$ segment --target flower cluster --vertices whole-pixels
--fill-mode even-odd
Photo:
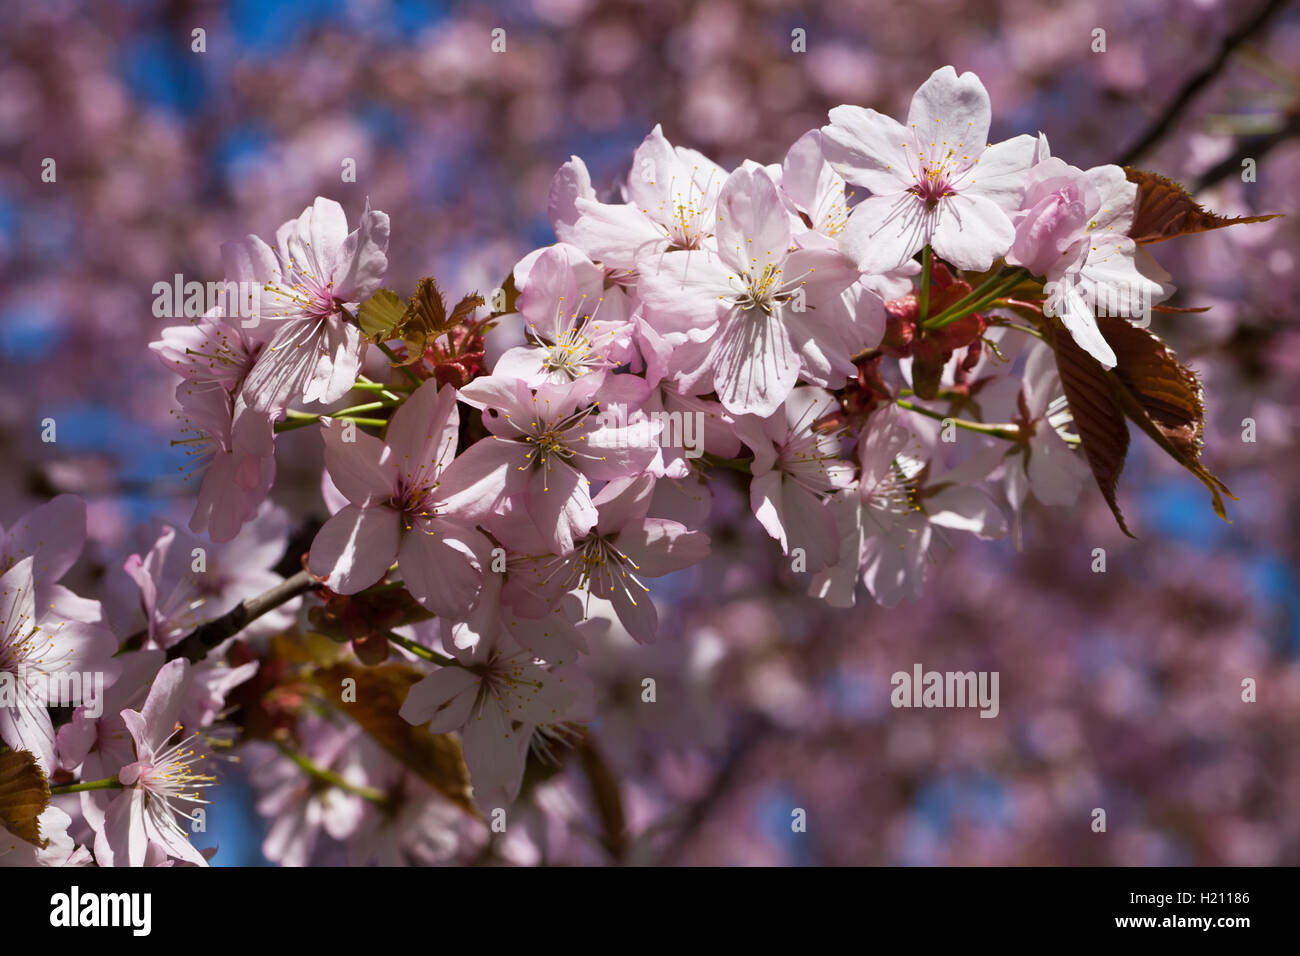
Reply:
[[[265,852],[287,865],[312,861],[321,831],[343,844],[353,861],[436,862],[483,838],[458,807],[490,813],[516,801],[530,759],[561,746],[589,748],[582,725],[601,714],[589,667],[612,628],[648,645],[659,633],[658,579],[702,565],[711,552],[707,524],[719,486],[742,487],[756,523],[776,542],[798,587],[833,606],[852,606],[864,593],[887,607],[920,595],[936,552],[952,534],[1016,538],[1026,502],[1071,506],[1092,474],[1118,517],[1116,432],[1131,417],[1220,497],[1228,492],[1200,463],[1200,384],[1145,327],[1173,287],[1142,246],[1178,233],[1143,221],[1144,198],[1155,189],[1186,199],[1167,180],[1112,165],[1082,170],[1052,156],[1041,134],[989,145],[990,99],[976,76],[943,67],[919,87],[905,121],[842,105],[771,166],[747,161],[731,171],[652,130],[634,154],[625,184],[601,194],[576,156],[555,174],[547,208],[558,242],[524,257],[488,302],[471,294],[450,310],[430,278],[407,301],[384,287],[390,218],[367,207],[351,230],[341,205],[321,197],[266,242],[255,235],[222,248],[227,281],[258,290],[251,316],[213,309],[196,322],[169,327],[151,347],[182,378],[175,396],[202,481],[190,533],[169,526],[126,562],[115,609],[79,598],[58,583],[80,551],[86,517],[77,499],[58,498],[3,537],[0,673],[15,675],[0,703],[0,739],[58,793],[78,793],[77,818],[53,804],[42,814],[35,862],[206,863],[192,843],[220,754],[235,743],[256,763],[261,812],[275,816]],[[322,500],[329,513],[305,549],[278,566],[290,533],[284,513],[270,503],[278,434],[314,427],[323,447]],[[55,701],[50,675],[96,673],[103,687]],[[316,591],[296,658],[277,644],[297,619],[295,600]],[[1182,232],[1230,224],[1198,208]],[[450,747],[454,759],[411,760]],[[49,705],[72,708],[56,728]]]

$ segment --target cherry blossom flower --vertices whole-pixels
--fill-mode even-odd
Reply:
[[[409,723],[426,726],[431,733],[446,733],[459,730],[476,800],[483,806],[506,805],[517,795],[534,726],[561,721],[579,698],[574,676],[538,665],[531,652],[512,647],[498,637],[486,635],[471,650],[453,649],[458,663],[440,668],[411,687],[399,713]]]
[[[857,485],[837,495],[831,504],[840,532],[839,562],[815,576],[810,592],[838,606],[852,606],[855,582],[859,576],[873,597],[886,608],[920,596],[932,543],[939,529],[963,530],[987,539],[1006,535],[1006,520],[991,497],[973,484],[993,469],[1001,450],[975,456],[949,469],[942,466],[932,451],[928,451],[912,429],[900,423],[892,407],[874,415],[858,446],[860,471]]]
[[[653,643],[658,629],[658,615],[647,584],[641,579],[658,577],[698,564],[710,553],[708,536],[672,520],[648,516],[656,479],[650,474],[611,481],[593,500],[599,514],[596,526],[583,538],[576,542],[573,553],[551,560],[545,574],[553,593],[577,591],[589,599],[595,595],[610,602],[629,633],[639,642]]]
[[[616,286],[605,290],[603,272],[575,247],[560,243],[528,256],[515,267],[514,275],[519,294],[518,309],[525,322],[530,344],[509,349],[498,360],[493,374],[518,376],[533,387],[545,383],[564,384],[583,375],[615,368],[630,359],[632,327],[627,318],[628,306],[626,294]]]
[[[117,775],[124,789],[114,797],[95,839],[95,858],[101,866],[126,865],[139,867],[166,857],[206,867],[207,859],[193,846],[178,819],[191,820],[194,805],[209,803],[200,794],[216,782],[195,735],[176,741],[182,728],[179,718],[191,680],[188,661],[176,660],[166,664],[159,670],[141,710],[125,709],[120,713],[134,745],[134,761],[122,767]]]
[[[644,262],[639,288],[646,305],[648,319],[661,334],[682,333],[687,340],[709,344],[698,374],[710,378],[723,406],[732,413],[768,416],[783,402],[805,369],[820,377],[839,376],[841,383],[853,368],[835,307],[841,294],[858,279],[858,272],[836,251],[825,249],[793,249],[789,216],[769,175],[760,167],[746,165],[729,176],[718,199],[717,254],[707,250],[671,252]]]
[[[1025,134],[995,145],[986,144],[992,112],[984,84],[971,72],[959,75],[947,65],[933,73],[913,96],[906,126],[873,110],[844,105],[830,111],[830,124],[822,128],[822,144],[830,164],[850,183],[868,188],[873,194],[855,206],[841,235],[841,248],[864,272],[885,273],[900,266],[928,244],[941,258],[961,269],[983,271],[1007,252],[1016,236],[1008,215],[1022,202],[1025,177],[1034,158],[1036,139]]]
[[[415,598],[439,615],[459,618],[473,605],[481,580],[480,560],[491,550],[488,540],[448,507],[442,483],[452,462],[459,431],[456,390],[430,380],[416,390],[394,415],[383,442],[338,419],[323,423],[327,468],[332,481],[349,503],[324,525],[312,544],[309,568],[340,594],[354,594],[381,579],[395,560],[405,584]]]
[[[588,533],[598,520],[590,495],[590,480],[607,480],[641,473],[655,456],[652,429],[645,423],[605,425],[591,400],[598,382],[588,375],[566,385],[543,385],[534,392],[520,379],[492,375],[474,380],[459,393],[462,401],[484,409],[483,420],[491,435],[469,447],[456,461],[454,474],[446,476],[449,509],[480,521],[507,544],[519,537],[524,551],[538,541],[558,555],[573,551],[575,538]]]
[[[1005,481],[1008,497],[1013,508],[1019,510],[1030,492],[1043,504],[1066,507],[1073,505],[1091,473],[1083,454],[1073,449],[1062,433],[1073,419],[1065,402],[1052,348],[1043,343],[1036,343],[1029,351],[1018,406],[1021,429],[1029,433],[1024,446],[1008,461]]]
[[[780,542],[784,555],[797,548],[803,551],[805,570],[816,572],[835,562],[838,556],[838,531],[826,501],[829,495],[852,484],[855,469],[852,463],[840,457],[841,443],[837,435],[813,430],[814,423],[834,408],[834,398],[824,390],[813,387],[801,387],[793,390],[783,409],[764,420],[746,419],[739,434],[754,452],[751,468],[750,500],[755,516],[767,532]]]
[[[143,557],[132,553],[123,568],[138,588],[150,643],[163,648],[170,647],[203,623],[225,614],[250,594],[261,593],[284,580],[271,570],[283,554],[288,540],[288,518],[284,509],[264,501],[256,517],[230,541],[213,545],[164,524],[152,548]],[[242,632],[246,637],[274,633],[291,622],[300,602],[295,599],[270,612]]]
[[[192,436],[184,440],[193,470],[204,473],[190,527],[197,533],[208,533],[215,542],[232,540],[244,523],[252,519],[271,488],[275,473],[273,419],[269,413],[249,406],[243,394],[244,384],[263,346],[216,308],[195,323],[171,326],[163,330],[162,337],[149,345],[166,365],[184,376],[176,391],[182,429]]]
[[[16,750],[28,750],[48,774],[55,766],[55,731],[46,705],[76,705],[82,699],[54,699],[54,694],[89,695],[84,678],[97,674],[102,678],[102,686],[111,686],[121,667],[112,657],[117,648],[112,633],[100,625],[62,617],[54,607],[36,605],[37,587],[33,577],[36,558],[24,557],[0,577],[0,674],[4,679],[0,687],[0,739]],[[61,679],[61,675],[81,678],[74,682]]]
[[[1109,369],[1117,365],[1116,355],[1097,327],[1095,313],[1100,309],[1111,315],[1149,318],[1151,306],[1169,297],[1174,291],[1167,274],[1127,234],[1135,218],[1138,186],[1128,180],[1122,167],[1111,165],[1081,170],[1053,157],[1044,157],[1030,169],[1022,209],[1012,214],[1017,236],[1006,260],[1046,279],[1046,314],[1059,316],[1078,345]],[[1039,145],[1040,154],[1047,149],[1045,139]]]
[[[260,283],[259,312],[251,333],[266,343],[244,381],[242,393],[249,406],[278,416],[290,401],[330,404],[352,388],[360,369],[362,347],[360,329],[346,316],[378,289],[387,267],[389,217],[366,206],[357,228],[349,233],[343,208],[335,201],[320,197],[298,217],[277,229],[275,249],[254,235],[222,246],[228,281]]]
[[[570,200],[561,197],[571,195],[576,218],[565,230],[567,240],[608,269],[634,271],[641,259],[651,259],[668,249],[695,250],[714,232],[716,203],[726,174],[723,169],[694,150],[670,145],[657,124],[634,153],[626,189],[627,204],[604,204],[585,194],[591,185],[584,171],[569,165],[569,178],[557,197],[553,190],[552,208],[567,220]]]
[[[256,811],[272,821],[261,846],[266,858],[282,866],[301,867],[309,864],[318,848],[322,834],[340,842],[351,838],[362,824],[365,816],[365,801],[355,790],[369,785],[371,768],[364,759],[360,745],[364,737],[359,725],[336,727],[324,718],[311,714],[298,721],[294,749],[314,766],[341,779],[347,787],[326,786],[274,746],[257,743],[248,747],[255,771],[250,777],[258,792]]]

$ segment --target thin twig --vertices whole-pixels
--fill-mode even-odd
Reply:
[[[1287,140],[1300,134],[1300,112],[1296,112],[1280,129],[1265,135],[1240,136],[1234,140],[1234,147],[1229,156],[1203,173],[1192,185],[1190,191],[1196,194],[1231,176],[1240,174],[1242,170],[1242,161],[1248,158],[1254,159],[1258,165],[1266,153]]]
[[[1194,99],[1222,70],[1235,49],[1265,25],[1289,0],[1267,0],[1253,16],[1247,19],[1234,30],[1223,37],[1214,56],[1186,81],[1138,140],[1115,161],[1116,165],[1127,166],[1143,155],[1168,133]]]
[[[321,587],[320,583],[305,569],[298,572],[262,594],[244,601],[225,614],[201,625],[167,651],[167,661],[184,657],[193,663],[200,661],[213,649],[268,612],[309,591]]]

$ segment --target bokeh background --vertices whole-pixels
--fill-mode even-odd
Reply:
[[[44,2],[5,5],[0,59],[0,522],[62,490],[88,498],[92,544],[79,572],[84,590],[138,545],[134,529],[152,518],[186,522],[196,485],[184,479],[170,412],[174,381],[144,346],[159,333],[151,287],[173,276],[220,279],[219,243],[251,231],[266,236],[322,193],[356,214],[366,201],[392,215],[389,286],[404,290],[429,273],[453,293],[495,288],[523,252],[554,240],[544,210],[551,173],[573,153],[584,157],[599,189],[613,187],[651,126],[729,166],[749,157],[768,164],[840,102],[904,114],[913,89],[941,64],[978,72],[994,100],[993,140],[1041,129],[1066,161],[1084,167],[1124,157],[1189,78],[1263,5],[1230,0],[1038,3],[1027,0],[850,0],[799,6],[760,0],[538,0],[496,3],[354,0]],[[840,613],[804,599],[745,510],[739,487],[721,490],[713,559],[666,589],[661,641],[648,649],[611,639],[594,661],[603,715],[593,730],[620,786],[640,860],[679,863],[981,864],[1300,864],[1300,515],[1295,492],[1300,374],[1297,195],[1300,191],[1300,11],[1276,2],[1269,18],[1242,41],[1137,164],[1195,186],[1199,200],[1221,213],[1287,212],[1287,218],[1183,239],[1154,249],[1181,289],[1174,305],[1212,307],[1208,313],[1157,315],[1155,328],[1203,375],[1210,411],[1205,460],[1239,497],[1221,523],[1197,481],[1135,441],[1119,496],[1137,540],[1123,537],[1093,488],[1070,511],[1029,510],[1022,547],[954,538],[940,548],[923,601],[891,611],[868,604]],[[984,721],[973,711],[893,711],[888,676],[919,661],[928,669],[1000,671],[1001,716]],[[576,783],[541,809],[549,839],[520,857],[600,862],[587,795]],[[218,864],[257,864],[264,827],[236,770],[210,816]],[[284,435],[275,498],[297,517],[320,516],[318,447],[306,432]],[[657,677],[658,703],[639,702],[641,677]],[[41,443],[41,419],[58,421],[58,442]],[[491,30],[506,29],[506,53],[490,53]],[[43,158],[57,159],[57,182],[40,181]],[[1257,160],[1256,182],[1241,181],[1241,157]],[[790,831],[794,807],[807,810],[807,833]],[[1094,807],[1107,809],[1107,833],[1091,832]],[[1245,677],[1258,681],[1258,702],[1241,701]],[[1107,549],[1107,573],[1090,571],[1096,547]],[[356,160],[357,183],[341,182],[343,159]],[[792,30],[806,30],[806,53],[792,52]],[[206,30],[206,53],[190,50],[197,27]],[[1095,28],[1106,30],[1106,52],[1093,52]]]

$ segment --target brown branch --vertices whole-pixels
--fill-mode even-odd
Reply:
[[[1256,159],[1257,165],[1266,153],[1287,140],[1300,134],[1300,110],[1289,117],[1283,126],[1274,132],[1260,136],[1241,136],[1236,139],[1231,154],[1219,163],[1204,172],[1191,186],[1190,191],[1195,194],[1231,176],[1240,174],[1242,170],[1242,161],[1248,158]]]
[[[213,649],[268,612],[309,591],[321,587],[320,583],[304,568],[262,594],[244,601],[225,614],[201,625],[168,650],[166,656],[168,661],[183,657],[194,663],[200,661]]]
[[[1267,0],[1256,13],[1223,38],[1214,56],[1186,81],[1139,139],[1115,161],[1115,165],[1128,166],[1150,149],[1167,134],[1195,98],[1222,70],[1234,50],[1265,25],[1289,0]]]

